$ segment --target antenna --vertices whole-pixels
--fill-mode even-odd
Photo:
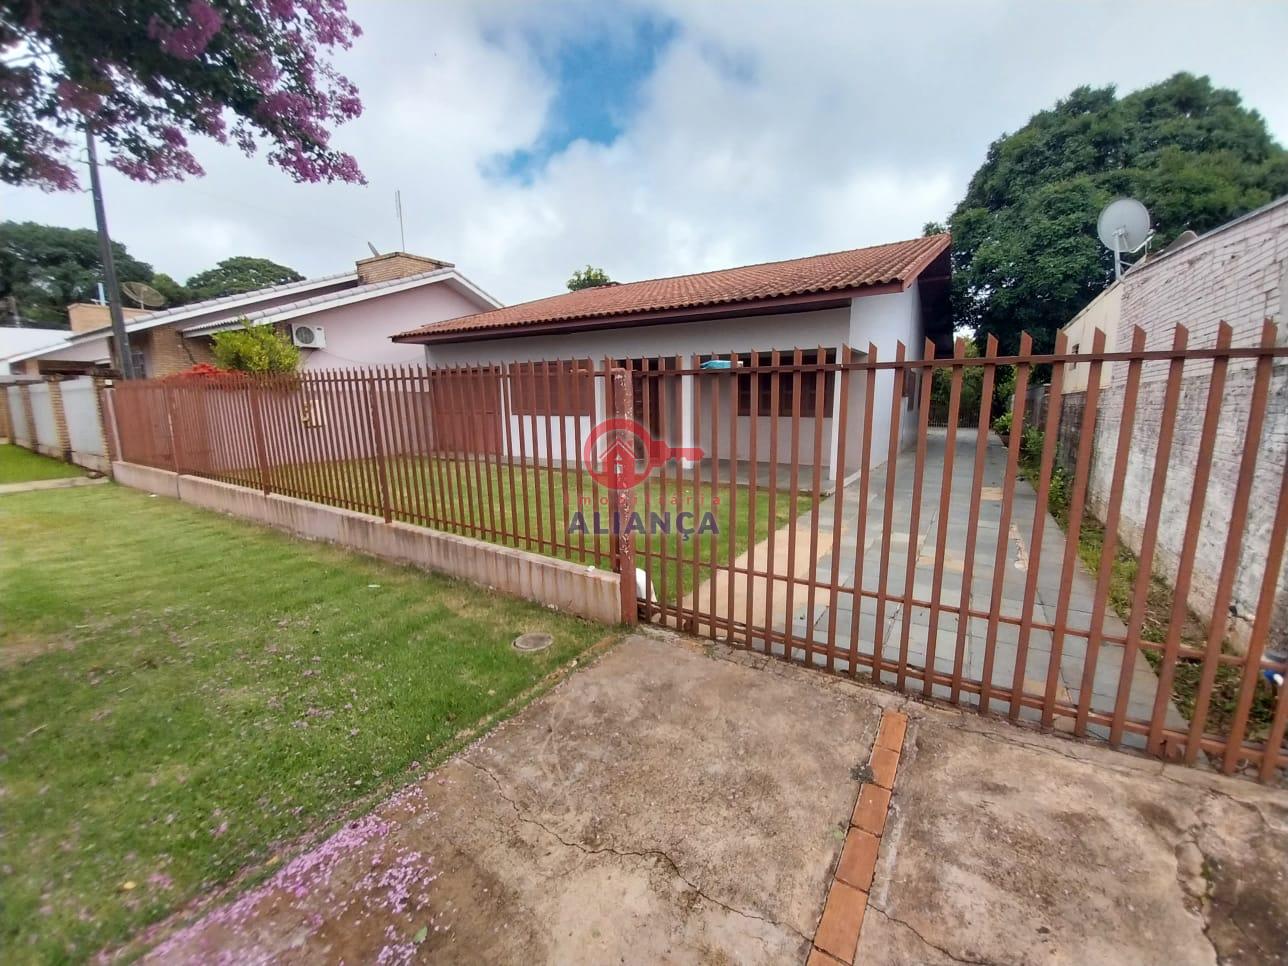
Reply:
[[[1119,198],[1110,202],[1099,215],[1097,226],[1098,237],[1103,244],[1114,252],[1115,278],[1120,279],[1123,271],[1122,256],[1126,253],[1134,253],[1146,245],[1155,233],[1150,228],[1150,219],[1148,211],[1142,203],[1132,198]]]
[[[404,223],[400,189],[396,189],[395,194],[395,209],[399,224],[400,232],[400,251],[406,252]]]
[[[377,249],[372,243],[368,241],[367,244],[368,247],[374,257],[380,257],[381,253]]]
[[[158,308],[166,304],[166,299],[161,293],[151,286],[145,283],[134,281],[127,281],[119,284],[122,294],[132,301],[137,302],[140,309],[147,308]]]

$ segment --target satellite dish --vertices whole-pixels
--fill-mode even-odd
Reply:
[[[121,292],[130,300],[137,303],[139,308],[157,308],[166,304],[166,299],[161,293],[151,286],[145,283],[132,281],[127,281],[120,284]]]
[[[1134,253],[1144,246],[1152,236],[1149,214],[1143,203],[1131,198],[1119,198],[1110,202],[1100,213],[1097,225],[1098,237],[1103,244],[1115,253],[1115,277],[1121,277],[1122,271],[1121,255],[1125,253]]]

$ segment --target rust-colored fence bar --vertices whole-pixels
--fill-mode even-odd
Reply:
[[[1008,441],[1008,452],[1002,493],[994,569],[994,579],[989,607],[979,704],[979,713],[990,713],[998,633],[1002,608],[1003,593],[1010,538],[1009,530],[1017,476],[1030,365],[1017,364],[1013,394],[1012,420]],[[1025,357],[1031,353],[1031,337],[1025,332],[1020,338],[1020,355]]]
[[[1118,435],[1104,526],[1106,536],[1097,573],[1086,653],[1081,681],[1075,731],[1080,736],[1086,735],[1100,650],[1103,640],[1108,593],[1115,559],[1122,502],[1131,450],[1143,363],[1137,359],[1128,364]],[[1130,697],[1136,651],[1133,647],[1130,654],[1124,649],[1119,676],[1119,685],[1126,683],[1126,699]],[[1052,720],[1054,712],[1054,695],[1049,687],[1043,711],[1044,725]],[[1138,352],[1144,349],[1146,334],[1138,325],[1132,332],[1132,348]],[[1102,340],[1102,334],[1098,329],[1094,337]],[[1062,623],[1057,616],[1057,627]]]
[[[937,589],[942,587],[945,567],[945,558],[956,444],[957,428],[964,371],[961,365],[953,365],[950,375],[949,401],[945,429],[944,463],[941,478],[932,580],[932,586]],[[936,594],[929,612],[927,638],[926,667],[934,669],[937,655],[937,636],[941,612],[941,595]],[[958,338],[954,343],[953,360],[965,358],[965,342]],[[923,696],[931,696],[933,687],[931,676],[927,674],[923,681]],[[926,377],[928,393],[932,387],[934,372],[943,370],[932,370]],[[929,412],[923,416],[923,427],[928,423]],[[967,582],[963,573],[963,584]]]
[[[1029,724],[1140,744],[1155,754],[1211,755],[1227,773],[1245,769],[1271,781],[1287,766],[1288,699],[1267,700],[1265,672],[1284,672],[1288,662],[1271,654],[1271,620],[1281,607],[1280,576],[1288,543],[1288,469],[1263,466],[1261,439],[1277,440],[1268,386],[1285,351],[1268,327],[1258,345],[1233,346],[1228,325],[1213,346],[1190,350],[1179,326],[1169,348],[1147,350],[1139,329],[1125,351],[1107,351],[1100,335],[1084,353],[1035,353],[1027,335],[1004,357],[990,337],[980,358],[928,344],[920,359],[820,347],[669,358],[540,361],[124,382],[108,391],[119,458],[405,521],[617,570],[625,613],[848,675],[871,672],[877,681]],[[664,459],[633,489],[601,488],[599,471],[625,467],[584,445],[595,421],[632,418],[669,446],[703,446],[702,458]],[[1010,437],[1004,449],[992,435],[990,403],[1004,367],[1014,367]],[[1055,504],[1054,455],[1062,419],[1083,418],[1063,491],[1068,503]],[[1130,521],[1139,558],[1129,601],[1109,592],[1120,530],[1127,544]],[[1032,383],[1051,366],[1040,453],[1024,440]],[[654,530],[655,518],[708,511],[718,511],[719,534]],[[1171,583],[1171,611],[1161,643],[1148,638],[1158,574]],[[1232,494],[1219,505],[1211,468],[1216,459],[1238,467]],[[1177,419],[1197,429],[1197,456],[1174,460]],[[1248,653],[1231,646],[1224,611],[1238,600]],[[1066,372],[1075,365],[1089,375],[1084,397],[1066,410]],[[1181,629],[1198,606],[1215,608],[1198,646]],[[1103,526],[1099,562],[1084,566],[1078,537]],[[1196,679],[1192,709],[1171,693],[1181,663]],[[1271,534],[1263,561],[1244,548],[1255,515],[1257,532]],[[1214,505],[1228,506],[1229,524],[1214,538],[1203,516]],[[1236,684],[1233,713],[1212,714],[1220,680],[1222,701]],[[1045,670],[1029,671],[1046,634],[1052,639]],[[1047,501],[1068,516],[1063,536],[1046,517]],[[1117,436],[1102,444],[1096,426],[1117,416]],[[964,395],[967,379],[981,390],[978,409]],[[570,529],[573,512],[582,512],[588,528]],[[1075,579],[1095,588],[1073,600]],[[645,530],[628,529],[636,508]],[[1113,608],[1126,629],[1109,627]]]
[[[894,370],[888,430],[888,452],[885,467],[886,485],[884,495],[880,561],[879,568],[879,587],[883,590],[876,600],[874,628],[874,650],[873,681],[882,682],[881,670],[886,631],[884,619],[886,599],[884,589],[888,586],[890,550],[894,526],[893,514],[898,456],[901,448],[900,431],[900,418],[903,407],[905,369],[901,367]],[[901,340],[896,347],[895,362],[903,362],[907,348]],[[903,601],[911,596],[909,588],[905,587]]]
[[[1187,599],[1193,572],[1212,463],[1229,358],[1218,357],[1213,362],[1193,481],[1185,532],[1174,589],[1173,603],[1149,732],[1149,749],[1156,754],[1165,754],[1163,727],[1175,673],[1182,630],[1187,614]],[[1223,322],[1218,326],[1217,348],[1229,348],[1232,336],[1231,326]]]
[[[1220,573],[1215,591],[1198,692],[1192,713],[1188,740],[1185,749],[1185,760],[1189,765],[1195,762],[1207,717],[1220,654],[1228,626],[1227,615],[1238,565],[1264,423],[1272,369],[1272,359],[1264,356],[1257,360],[1234,495],[1230,508],[1227,536]],[[1262,328],[1262,346],[1273,347],[1277,334],[1276,325],[1266,320]]]
[[[1087,493],[1094,436],[1094,432],[1083,432],[1079,441],[1067,527],[1068,537],[1061,566],[1061,580],[1045,684],[1042,723],[1044,727],[1052,727],[1057,688],[1060,684],[1065,636],[1063,629],[1067,626],[1074,570],[1078,567],[1078,554],[1083,514]],[[1097,328],[1093,334],[1092,352],[1085,398],[1084,421],[1094,428],[1098,406],[1103,363],[1094,356],[1104,351],[1105,333]],[[1057,402],[1053,401],[1048,407],[1048,425],[1045,443],[1053,448],[1058,438],[1060,410]],[[1089,704],[1093,681],[1084,676],[1079,698]],[[1056,374],[1063,378],[1064,366],[1060,363],[1053,372],[1051,391],[1057,401]],[[1088,658],[1095,648],[1094,625],[1093,636],[1088,643]],[[1087,659],[1086,665],[1094,669],[1094,661]],[[1031,570],[1036,574],[1036,558]],[[1113,552],[1103,555],[1112,560]]]
[[[841,552],[841,533],[843,522],[843,509],[847,475],[847,445],[850,385],[853,374],[842,371],[832,377],[839,381],[837,405],[834,417],[835,458],[831,470],[834,491],[832,499],[833,507],[831,527],[829,585],[838,587]],[[836,635],[839,599],[838,592],[828,591],[828,618],[826,635],[827,657],[826,669],[834,672],[837,653]],[[849,345],[841,345],[840,360],[848,362],[851,351]],[[852,614],[852,619],[857,621],[857,614]],[[754,466],[750,471],[754,480]]]
[[[912,626],[911,602],[914,596],[916,574],[920,548],[919,543],[923,481],[927,452],[927,433],[931,393],[932,371],[923,371],[914,387],[918,418],[918,430],[913,471],[913,485],[909,513],[908,536],[903,587],[903,602],[900,608],[900,640],[896,686],[901,690],[905,689],[908,675],[910,635]],[[926,339],[922,351],[922,359],[932,359],[936,356],[933,340]],[[909,399],[915,399],[911,393]]]

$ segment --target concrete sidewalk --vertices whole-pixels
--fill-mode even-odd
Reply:
[[[288,864],[269,881],[167,938],[148,955],[152,962],[800,963],[819,921],[883,708],[901,708],[910,718],[855,963],[1164,964],[1283,961],[1288,949],[1288,807],[1283,792],[1030,732],[723,646],[636,635],[573,676],[466,752]]]
[[[1288,963],[1288,795],[1277,789],[1017,729],[973,715],[910,704],[903,709],[911,718],[890,814],[855,962],[893,964],[1155,964]]]

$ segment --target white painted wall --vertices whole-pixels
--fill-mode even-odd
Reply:
[[[49,384],[45,382],[28,384],[27,390],[29,395],[35,431],[35,449],[47,455],[61,456],[61,447]]]
[[[25,448],[32,448],[34,441],[32,437],[32,431],[28,415],[22,385],[8,385],[6,389],[12,433],[12,439],[14,443]]]
[[[107,467],[107,453],[97,401],[97,394],[93,379],[90,375],[63,381],[59,385],[73,462],[105,473]]]
[[[681,356],[686,367],[699,355],[815,349],[820,346],[838,352],[844,344],[865,352],[870,341],[877,346],[879,359],[893,360],[897,341],[904,340],[909,359],[921,359],[924,330],[916,284],[903,292],[852,299],[849,307],[776,315],[748,316],[706,321],[626,327],[584,332],[425,346],[425,360],[429,366],[495,364],[590,357],[599,368],[604,358],[648,358]],[[673,445],[697,445],[725,460],[730,457],[730,432],[736,433],[736,454],[742,458],[750,449],[750,417],[731,417],[733,376],[702,377],[700,438],[691,440],[688,422],[674,419],[666,440]],[[893,372],[888,370],[876,373],[871,465],[881,465],[887,458]],[[863,377],[854,377],[850,387],[846,472],[852,473],[859,463],[865,391]],[[824,461],[828,479],[834,479],[838,454],[832,430],[836,412],[824,416],[818,457]],[[816,433],[812,414],[802,413],[795,448],[803,465],[814,463]],[[693,407],[694,377],[685,377],[676,398],[668,399],[664,408],[674,414]],[[793,446],[790,418],[778,418],[778,461],[790,463]],[[769,456],[771,417],[761,416],[757,429],[757,449],[762,458]],[[916,425],[906,409],[900,421],[903,446],[915,439]],[[713,434],[710,392],[717,381],[724,383],[717,411],[718,432]],[[568,454],[575,450],[576,426],[568,420]],[[544,422],[540,420],[534,437],[544,453]],[[525,445],[533,443],[531,420],[526,420]],[[580,421],[583,438],[594,421],[586,417]],[[834,394],[834,409],[839,408],[841,390],[838,384]],[[554,420],[554,450],[558,450],[558,420]],[[518,419],[514,419],[511,432],[518,434]],[[604,416],[602,404],[595,418]]]
[[[1114,351],[1118,347],[1118,331],[1122,316],[1124,284],[1116,280],[1063,327],[1071,353],[1086,354],[1092,351],[1094,333],[1098,329],[1104,332],[1106,351]],[[1062,393],[1086,392],[1091,365],[1083,362],[1072,364],[1064,370]],[[1109,363],[1102,367],[1101,385],[1106,386],[1114,382],[1116,365]],[[1130,348],[1130,340],[1119,348],[1123,350]]]
[[[866,352],[869,342],[876,348],[878,361],[890,361],[895,358],[897,343],[904,342],[906,359],[917,360],[922,359],[925,334],[917,283],[901,293],[852,299],[849,321],[848,341],[854,349]],[[871,448],[871,466],[878,466],[887,462],[895,375],[893,369],[875,370],[876,385],[873,404]],[[901,448],[910,445],[917,437],[916,409],[909,409],[905,402],[900,412]],[[852,460],[847,454],[847,464],[857,464],[860,445],[858,434],[862,424],[861,419],[855,417],[850,423],[849,451],[855,455]],[[850,389],[852,398],[857,394],[861,400],[866,390],[860,378]]]

